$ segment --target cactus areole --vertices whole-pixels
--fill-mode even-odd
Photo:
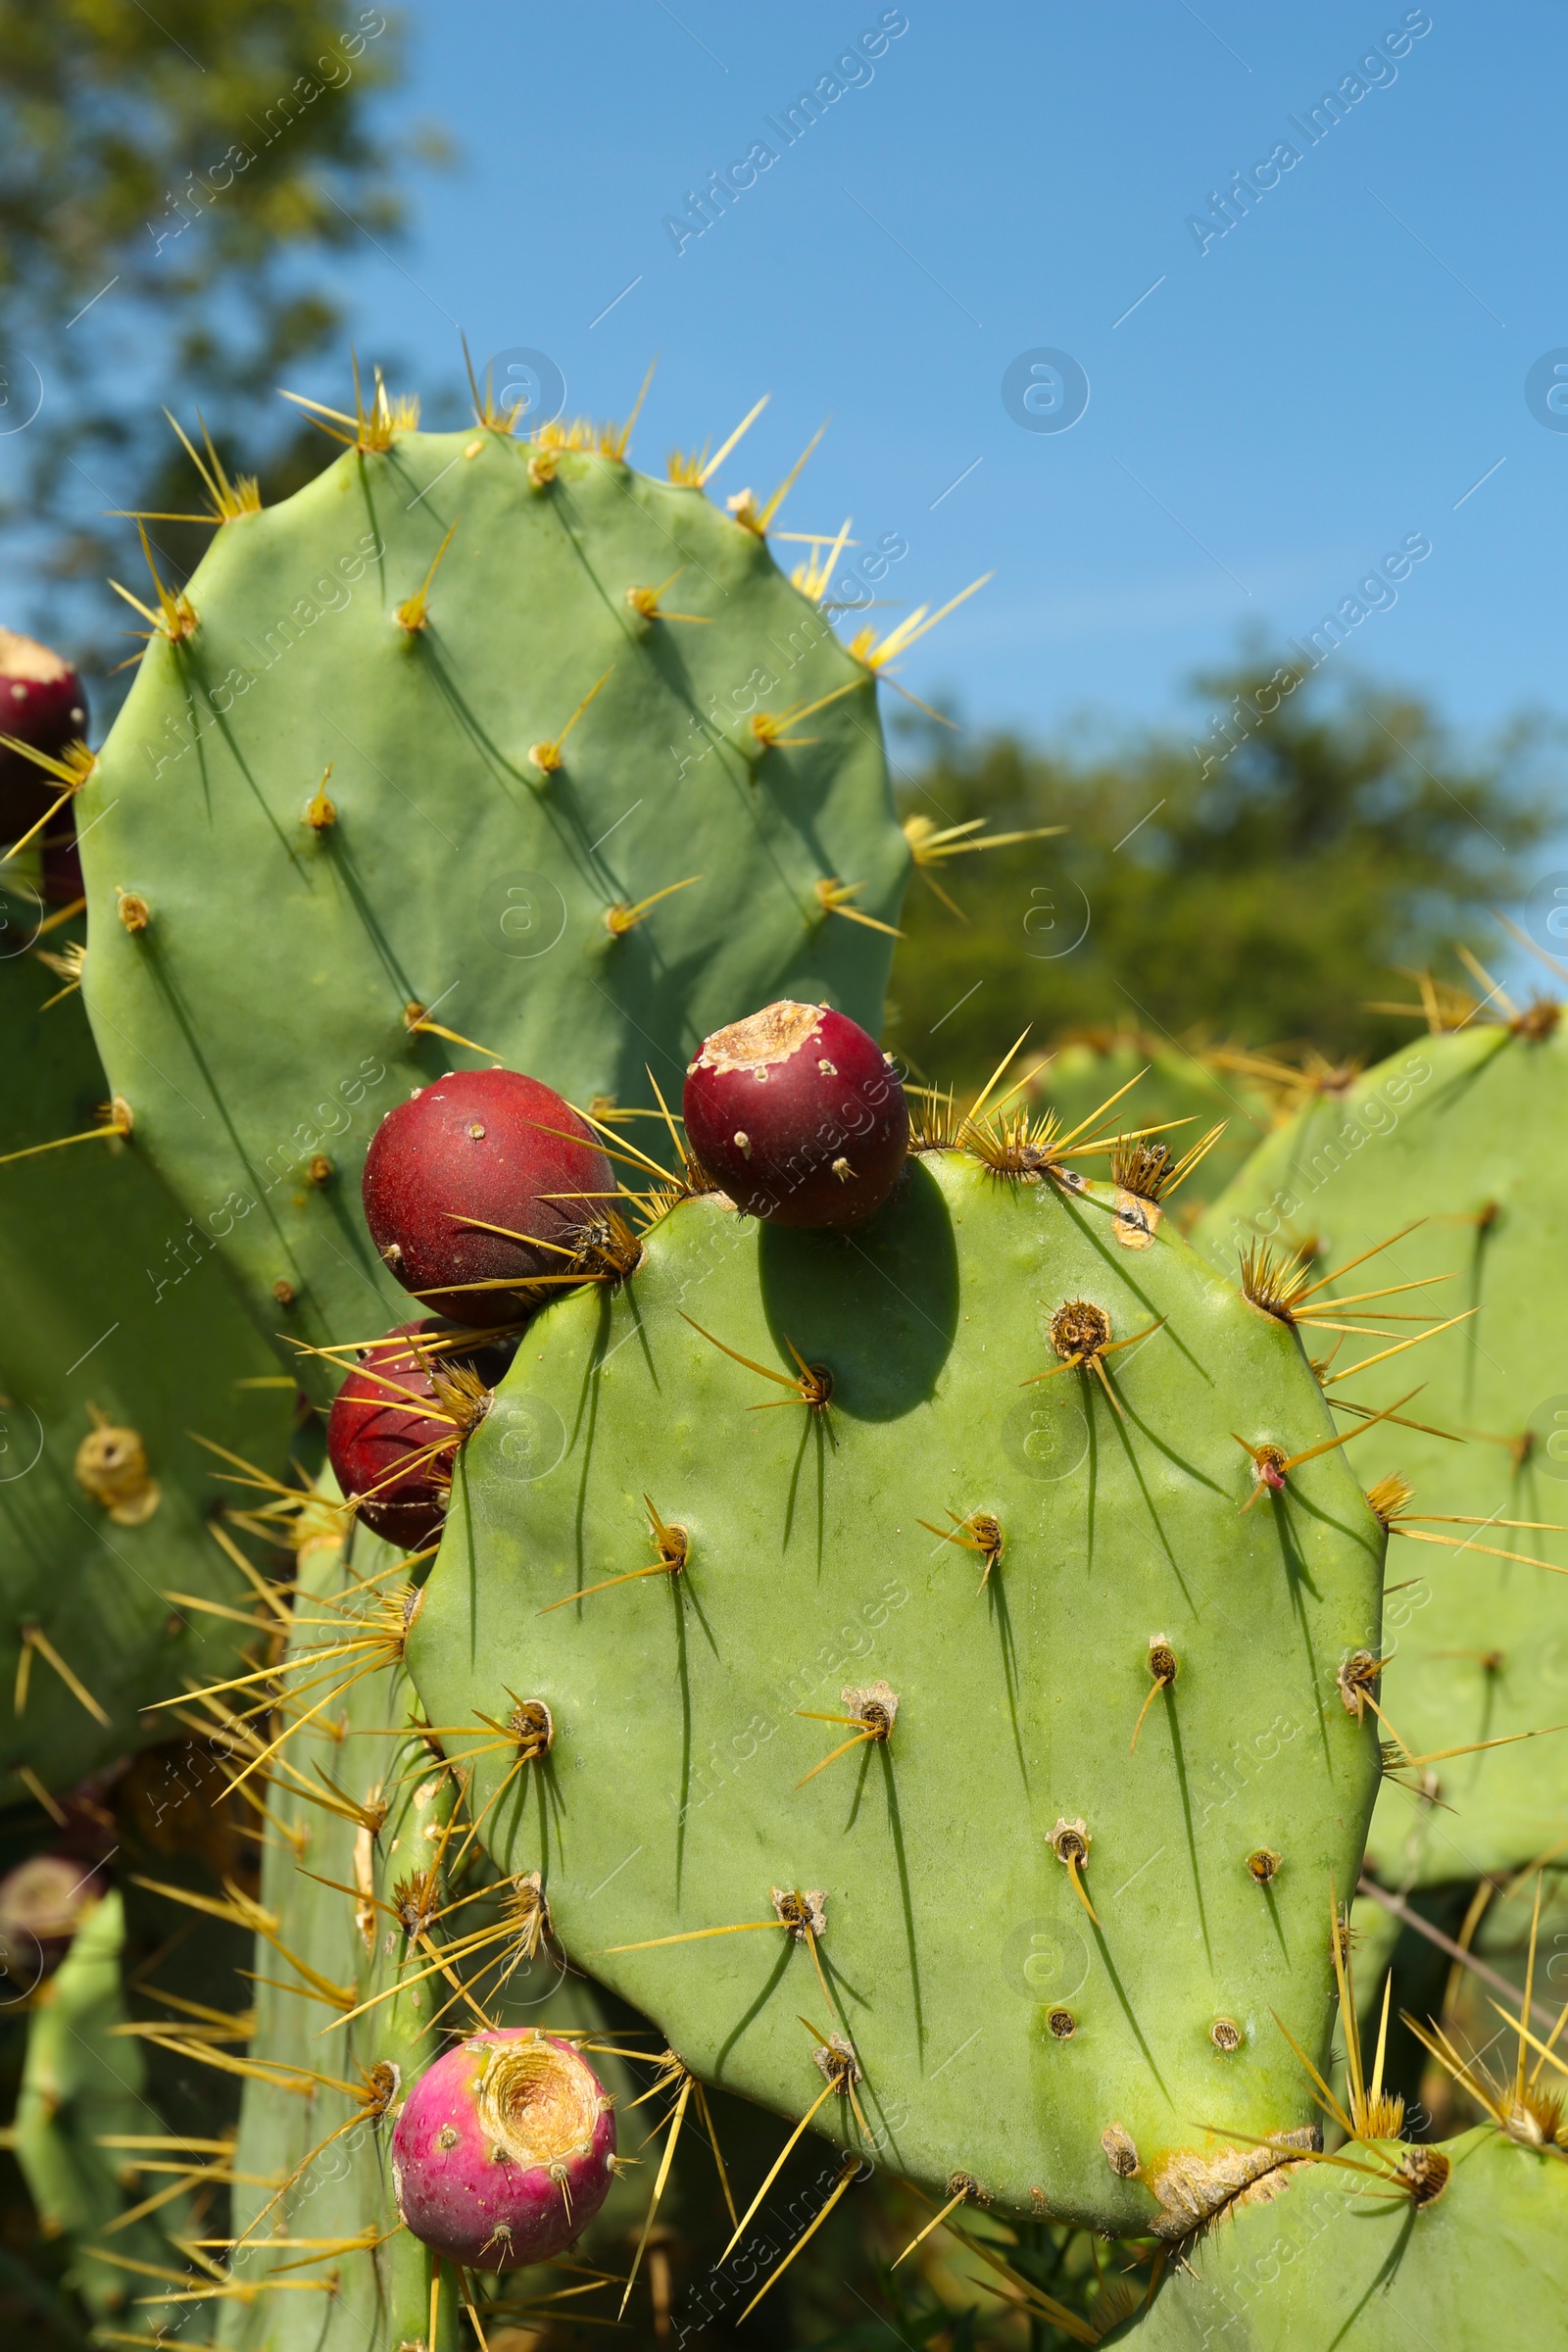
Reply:
[[[602,2206],[613,2175],[615,2132],[612,2102],[587,2062],[565,2041],[525,2027],[473,2034],[429,2067],[413,2085],[392,2136],[394,2179],[399,2211],[414,2235],[438,2254],[468,2266],[497,2271],[548,2260],[577,2237]]]
[[[494,1068],[447,1075],[388,1113],[371,1142],[364,1170],[363,1195],[367,1222],[381,1256],[402,1286],[458,1322],[484,1326],[527,1312],[528,1298],[507,1285],[563,1273],[572,1262],[575,1236],[597,1216],[614,1179],[588,1127],[556,1091],[521,1073]]]
[[[849,1229],[867,1220],[892,1193],[907,1155],[908,1116],[903,1089],[891,1060],[856,1022],[828,1007],[784,1000],[710,1035],[688,1069],[682,1103],[688,1138],[695,1154],[742,1210],[781,1225]]]

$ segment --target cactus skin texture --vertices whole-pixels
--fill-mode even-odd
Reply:
[[[874,921],[895,922],[910,852],[893,816],[872,675],[777,567],[760,535],[715,509],[700,489],[657,482],[597,451],[540,450],[485,431],[398,435],[387,452],[350,451],[282,506],[223,524],[187,588],[194,632],[154,638],[77,808],[94,933],[87,1001],[111,1079],[136,1113],[136,1145],[228,1255],[262,1328],[325,1344],[375,1332],[408,1311],[359,1219],[360,1167],[377,1120],[464,1051],[410,1024],[418,1011],[587,1106],[595,1096],[653,1105],[646,1065],[671,1101],[701,1037],[748,1007],[785,994],[827,1000],[875,1028],[893,942],[838,910],[838,883]],[[116,921],[118,889],[146,905],[141,929]],[[652,615],[627,600],[681,575]],[[329,1366],[305,1366],[318,1399],[335,1385]],[[421,613],[414,601],[453,526]]]
[[[1111,1187],[998,1176],[965,1151],[923,1152],[880,1216],[852,1237],[757,1225],[711,1195],[673,1207],[619,1291],[575,1294],[543,1310],[458,1465],[446,1534],[409,1640],[408,1664],[433,1722],[459,1725],[517,1694],[552,1709],[554,1747],[495,1807],[482,1833],[507,1870],[544,1872],[555,1928],[570,1957],[649,2014],[695,2072],[796,2116],[835,2078],[800,2019],[851,2042],[862,2077],[818,2108],[816,2128],[933,2186],[964,2173],[1005,2208],[1177,2235],[1269,2158],[1207,2132],[1309,2130],[1312,2110],[1271,2006],[1314,2053],[1331,2030],[1326,1883],[1352,1884],[1380,1767],[1370,1720],[1357,1727],[1334,1687],[1340,1658],[1377,1634],[1384,1537],[1340,1451],[1324,1452],[1246,1512],[1252,1471],[1232,1431],[1300,1448],[1324,1439],[1328,1415],[1296,1335],[1259,1314],[1161,1222],[1124,1227]],[[1118,1339],[1165,1326],[1102,1364],[1126,1420],[1087,1367],[1063,1367],[1049,1334],[1062,1304],[1100,1305]],[[875,1698],[890,1728],[809,1777]],[[1130,1755],[1157,1634],[1177,1658]],[[833,1378],[826,1411],[802,1402],[793,1351]],[[1090,1850],[1081,1871],[1057,1857],[1080,1822]],[[472,1802],[482,1810],[500,1776],[481,1758]],[[738,1364],[693,1325],[773,1374]]]
[[[153,2268],[154,2278],[176,2278],[166,2231],[191,2228],[189,2198],[181,2197],[151,2217],[104,2232],[164,2180],[135,2173],[135,2152],[103,2146],[103,2139],[155,2132],[162,2121],[147,2100],[147,2067],[137,2041],[115,2031],[128,2023],[119,1969],[125,1926],[121,1895],[113,1890],[87,1911],[60,1967],[40,1993],[30,2023],[13,2144],[45,2233],[73,2242],[73,2281],[96,2320],[154,2330],[163,2325],[192,2343],[211,2341],[204,2315],[155,2301],[129,2313],[131,2301],[158,2291],[146,2276],[97,2256],[93,2246],[101,2236],[111,2253]]]
[[[278,1476],[285,1470],[292,1400],[287,1390],[240,1388],[242,1380],[277,1379],[276,1361],[253,1332],[212,1249],[193,1241],[188,1220],[128,1143],[89,1141],[0,1168],[0,1801],[24,1799],[19,1765],[51,1788],[65,1788],[127,1751],[168,1735],[165,1720],[139,1714],[151,1702],[233,1670],[246,1634],[226,1619],[168,1601],[171,1591],[245,1612],[255,1596],[205,1525],[225,1491],[212,1475],[224,1466],[192,1439],[193,1429]],[[28,955],[0,961],[0,1153],[88,1129],[109,1092],[76,996],[41,1009],[60,982]],[[36,1647],[27,1666],[23,1712],[14,1707],[26,1627],[36,1626],[108,1720],[98,1721]],[[93,1406],[108,1422],[95,1446],[99,1494],[86,1492],[77,1474],[79,1448],[94,1436]],[[145,1454],[144,1473],[114,1429],[134,1431]]]
[[[1544,1036],[1494,1025],[1425,1039],[1361,1076],[1346,1094],[1313,1102],[1268,1140],[1197,1229],[1198,1246],[1233,1272],[1239,1247],[1262,1235],[1285,1250],[1315,1236],[1324,1271],[1423,1218],[1427,1221],[1333,1288],[1342,1294],[1442,1274],[1452,1278],[1386,1302],[1443,1319],[1479,1306],[1480,1313],[1345,1385],[1378,1409],[1424,1382],[1409,1418],[1470,1436],[1462,1445],[1387,1423],[1354,1448],[1366,1482],[1396,1471],[1413,1487],[1410,1512],[1568,1523],[1568,1485],[1550,1449],[1568,1424],[1568,1380],[1562,1349],[1568,1213],[1559,1170],[1568,1118],[1568,1036],[1554,1024]],[[1411,1520],[1468,1548],[1396,1541],[1391,1553],[1389,1592],[1382,1702],[1397,1735],[1416,1756],[1568,1722],[1568,1589],[1561,1575],[1493,1555],[1503,1549],[1568,1567],[1568,1536],[1547,1532]],[[1440,1761],[1433,1768],[1444,1812],[1391,1779],[1379,1797],[1368,1862],[1388,1884],[1438,1884],[1522,1868],[1568,1834],[1568,1735]],[[1335,1368],[1391,1345],[1382,1339],[1345,1342]],[[1408,1337],[1423,1325],[1388,1323],[1391,1337]]]
[[[1568,2168],[1557,2153],[1526,2150],[1482,2127],[1429,2151],[1398,2142],[1376,2143],[1378,2154],[1395,2164],[1441,2154],[1453,2168],[1440,2196],[1418,2207],[1374,2180],[1325,2164],[1292,2164],[1206,2231],[1163,2281],[1152,2308],[1103,2339],[1144,2352],[1195,2352],[1217,2345],[1245,2352],[1403,2352],[1413,2345],[1442,2346],[1442,2352],[1540,2351],[1559,2340],[1568,2278]]]

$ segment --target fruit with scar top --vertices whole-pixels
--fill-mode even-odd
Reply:
[[[615,2130],[612,2103],[584,2058],[566,2040],[522,2028],[476,2034],[446,2053],[420,2076],[405,2102],[393,2135],[393,2170],[399,2208],[411,2231],[432,2250],[465,2265],[497,2271],[548,2260],[576,2238],[602,2206],[613,2176]]]
[[[689,1143],[698,1159],[743,1211],[793,1227],[849,1228],[863,1224],[892,1193],[906,1161],[909,1129],[905,1094],[892,1061],[858,1024],[829,1007],[784,1000],[710,1035],[688,1071],[682,1103]]]

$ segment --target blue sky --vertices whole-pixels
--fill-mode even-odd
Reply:
[[[1560,151],[1568,22],[1547,0],[1422,8],[1324,0],[1308,11],[1229,0],[877,5],[800,0],[783,9],[717,0],[563,0],[546,12],[479,0],[414,0],[410,79],[393,112],[443,122],[461,144],[458,167],[415,189],[415,234],[392,263],[367,245],[353,281],[361,349],[395,350],[426,391],[455,374],[459,323],[478,355],[528,347],[555,361],[573,411],[624,415],[653,354],[660,360],[632,455],[656,469],[669,445],[720,440],[764,390],[773,399],[715,489],[772,488],[824,418],[831,424],[781,520],[908,541],[882,592],[906,606],[996,577],[908,659],[907,685],[952,695],[971,724],[1163,720],[1185,711],[1184,679],[1251,630],[1270,638],[1305,633],[1410,533],[1433,549],[1336,659],[1431,693],[1466,733],[1484,733],[1520,706],[1558,703],[1568,435],[1540,422],[1525,401],[1531,365],[1567,341]],[[1067,353],[1088,378],[1088,407],[1069,430],[1024,430],[1003,404],[1008,364],[1040,348]],[[687,196],[761,143],[778,153],[703,231],[675,242]],[[774,124],[866,33],[876,54],[790,145]],[[1252,183],[1230,227],[1209,202],[1241,171]],[[1344,116],[1311,142],[1309,109],[1340,91]]]

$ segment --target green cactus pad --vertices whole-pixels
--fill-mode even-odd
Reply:
[[[424,2339],[429,2308],[429,2257],[400,2227],[391,2189],[388,2148],[397,2094],[445,2045],[432,2021],[448,1995],[441,1977],[427,1977],[345,2026],[343,2010],[393,1983],[405,1941],[401,1930],[374,1902],[392,1903],[394,1886],[432,1862],[425,1829],[451,1812],[446,1774],[406,1727],[409,1691],[395,1665],[368,1674],[286,1749],[292,1777],[316,1787],[318,1769],[347,1798],[386,1815],[379,1834],[282,1786],[269,1797],[280,1830],[263,1861],[262,1904],[271,1931],[258,1939],[256,2024],[248,2058],[261,2073],[246,2085],[237,2144],[231,2278],[257,2294],[223,2305],[219,2341],[241,2352],[329,2352]],[[394,1568],[398,1554],[363,1530],[354,1531],[352,1570],[335,1542],[310,1543],[300,1554],[300,1625],[289,1647],[294,1655],[356,1637],[356,1581]],[[305,2237],[366,2244],[300,2270],[297,2249],[270,2241]],[[377,2112],[315,2076],[368,2087],[379,2066],[398,2070]],[[439,2352],[452,2352],[465,2338],[456,2296],[449,2291],[438,2337]],[[270,2285],[273,2278],[324,2278],[333,2272],[337,2282],[330,2296]]]
[[[192,2228],[190,2199],[184,2195],[150,2217],[122,2220],[167,2182],[137,2171],[136,2139],[161,2131],[163,2121],[147,2100],[147,2068],[138,2042],[124,2033],[128,2020],[119,1970],[125,1929],[122,1898],[116,1890],[102,1897],[85,1915],[58,1971],[38,1994],[31,2018],[14,2135],[14,2146],[46,2236],[64,2236],[73,2248],[71,2279],[97,2321],[128,2312],[133,2302],[151,2296],[132,2316],[138,2328],[177,2327],[189,2342],[211,2341],[204,2318],[159,2302],[156,2279],[169,2279],[173,2292],[180,2276],[165,2232]]]
[[[384,452],[354,449],[282,506],[224,523],[188,587],[193,633],[156,636],[79,803],[93,937],[86,998],[108,1070],[136,1116],[136,1145],[228,1255],[264,1331],[333,1343],[382,1328],[407,1302],[378,1262],[359,1217],[360,1165],[378,1118],[466,1050],[407,1024],[419,1013],[586,1104],[652,1105],[647,1067],[670,1098],[701,1036],[781,994],[830,1001],[875,1030],[909,850],[893,818],[871,670],[837,642],[821,612],[781,574],[758,531],[716,510],[700,488],[656,482],[601,451],[543,449],[480,429],[459,434],[399,433]],[[444,544],[420,626],[409,612]],[[874,924],[835,910],[835,883]],[[627,602],[659,589],[656,617]]]
[[[1379,1769],[1373,1727],[1348,1714],[1335,1684],[1346,1651],[1377,1640],[1383,1535],[1340,1451],[1323,1452],[1245,1513],[1253,1473],[1232,1431],[1297,1450],[1324,1442],[1328,1415],[1296,1337],[1250,1305],[1154,1214],[1136,1226],[1110,1187],[996,1175],[965,1152],[924,1152],[879,1218],[853,1237],[758,1227],[715,1196],[685,1200],[649,1234],[641,1266],[616,1290],[575,1294],[544,1311],[461,1460],[444,1543],[409,1639],[409,1666],[433,1722],[453,1726],[537,1696],[553,1711],[554,1748],[494,1804],[483,1833],[505,1868],[544,1872],[556,1930],[572,1958],[649,2014],[700,2075],[797,2116],[825,2088],[811,2034],[851,2040],[864,2080],[819,2107],[815,2127],[932,2185],[963,2173],[1007,2207],[1177,2235],[1268,2157],[1216,2134],[1309,2128],[1299,2070],[1269,2011],[1321,2052],[1332,2021],[1327,1886],[1352,1885]],[[1164,1326],[1102,1364],[1120,1400],[1054,1351],[1052,1318],[1074,1299],[1103,1311],[1117,1340]],[[878,1691],[894,1727],[807,1778],[847,1736],[842,1720]],[[1052,1839],[1086,1822],[1092,1921]],[[815,1943],[775,1921],[772,1892],[826,1900]],[[1001,1523],[1000,1562],[942,1538],[979,1513]],[[1158,1635],[1178,1660],[1130,1753]],[[825,1410],[790,1392],[796,1352],[833,1377]],[[476,1811],[494,1797],[505,1757],[477,1765]]]
[[[0,1166],[0,1802],[24,1798],[20,1766],[49,1788],[64,1788],[132,1748],[168,1735],[167,1721],[139,1713],[154,1701],[227,1672],[249,1634],[201,1602],[246,1615],[256,1596],[212,1536],[206,1520],[226,1492],[213,1475],[224,1467],[191,1433],[224,1446],[274,1476],[285,1470],[293,1395],[244,1315],[214,1250],[126,1141],[89,1141]],[[0,1153],[88,1130],[109,1093],[77,997],[41,1009],[61,981],[26,955],[0,961]],[[77,1474],[79,1447],[94,1435],[94,1410],[114,1428],[135,1432],[145,1452],[145,1481],[126,1475],[119,1504],[88,1489]],[[91,1710],[33,1643],[19,1715],[15,1704],[26,1629],[34,1627],[94,1702]]]
[[[1442,1320],[1478,1306],[1481,1312],[1342,1387],[1378,1409],[1423,1384],[1407,1415],[1465,1442],[1385,1424],[1354,1449],[1366,1482],[1396,1472],[1412,1485],[1411,1513],[1568,1523],[1568,1373],[1561,1338],[1568,1299],[1568,1213],[1559,1173],[1568,1121],[1568,1034],[1480,1026],[1422,1042],[1362,1075],[1348,1092],[1312,1102],[1269,1140],[1205,1216],[1194,1239],[1217,1262],[1234,1271],[1238,1249],[1261,1236],[1289,1248],[1311,1240],[1324,1271],[1425,1220],[1324,1295],[1331,1297],[1441,1275],[1451,1278],[1381,1303]],[[1392,1548],[1384,1647],[1394,1655],[1380,1696],[1396,1733],[1416,1756],[1568,1722],[1568,1583],[1561,1574],[1494,1556],[1508,1550],[1568,1568],[1568,1537],[1552,1532],[1410,1519],[1413,1528],[1468,1546],[1400,1540]],[[1568,1835],[1568,1734],[1434,1763],[1436,1803],[1390,1780],[1378,1804],[1368,1854],[1388,1883],[1436,1884],[1517,1870]],[[1387,1321],[1385,1337],[1342,1342],[1336,1370],[1425,1328],[1421,1323]]]
[[[1544,2347],[1558,2340],[1568,2280],[1568,2167],[1558,2152],[1525,2149],[1483,2127],[1430,2151],[1385,2142],[1376,2151],[1392,2165],[1438,2153],[1453,2168],[1441,2194],[1419,2208],[1376,2179],[1325,2163],[1289,2165],[1211,2227],[1164,2280],[1151,2309],[1104,2339],[1143,2352],[1192,2352],[1220,2344],[1235,2352],[1409,2352],[1412,2346],[1442,2346],[1442,2352],[1499,2352],[1500,2347]],[[1346,2155],[1367,2163],[1370,2150],[1351,2147]]]

